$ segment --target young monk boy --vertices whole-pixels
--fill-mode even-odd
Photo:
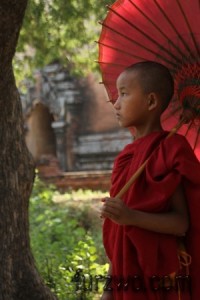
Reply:
[[[103,199],[101,215],[104,219],[103,232],[103,237],[105,249],[110,262],[109,275],[106,287],[101,300],[180,300],[198,300],[200,296],[199,284],[195,284],[200,277],[200,264],[199,260],[200,246],[199,240],[200,184],[200,165],[186,139],[178,134],[166,139],[167,132],[163,131],[160,120],[161,115],[168,105],[174,90],[173,80],[168,69],[159,63],[146,61],[133,65],[121,73],[117,80],[118,98],[114,106],[119,125],[126,128],[135,127],[135,138],[133,143],[126,146],[115,160],[112,176],[112,185],[109,198]],[[149,156],[151,156],[145,170],[135,183],[125,194],[122,199],[114,198],[128,180]]]

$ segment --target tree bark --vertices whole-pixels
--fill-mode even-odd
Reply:
[[[12,60],[14,55],[19,34],[28,0],[0,0],[0,267],[0,300],[53,300],[57,299],[43,283],[35,267],[34,259],[30,249],[28,213],[28,205],[34,179],[34,166],[32,158],[27,149],[24,134],[22,109],[19,94],[16,87],[12,66]]]

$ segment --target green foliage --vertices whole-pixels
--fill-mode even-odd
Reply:
[[[102,245],[101,236],[101,223],[97,222],[96,211],[92,209],[94,200],[89,199],[93,193],[90,191],[72,191],[62,195],[52,186],[47,186],[36,177],[34,188],[30,201],[30,222],[31,244],[36,263],[39,271],[48,285],[56,294],[60,300],[64,300],[95,299],[95,296],[102,291],[104,281],[98,283],[98,275],[105,275],[108,267]],[[105,194],[97,192],[93,194],[95,198]],[[88,199],[80,200],[84,196],[88,195]],[[66,201],[62,200],[66,197]]]
[[[106,16],[106,4],[110,4],[114,1],[108,0],[86,0],[82,1],[76,0],[29,0],[29,3],[20,36],[16,57],[14,63],[15,71],[18,79],[22,79],[26,75],[30,75],[35,68],[42,67],[55,60],[59,60],[64,65],[68,67],[75,73],[86,73],[97,68],[97,64],[93,61],[97,58],[97,46],[94,41],[98,39],[101,27],[97,22]]]

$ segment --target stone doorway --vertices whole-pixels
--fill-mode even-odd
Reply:
[[[37,163],[41,158],[45,156],[49,156],[56,157],[56,140],[53,128],[52,129],[51,125],[54,120],[53,115],[50,113],[48,108],[42,103],[38,102],[39,103],[35,104],[30,113],[27,117],[26,122],[27,129],[26,140],[27,146],[29,150],[32,154]]]

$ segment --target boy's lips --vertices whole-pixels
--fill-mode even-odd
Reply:
[[[121,116],[119,113],[116,113],[116,117],[118,120]]]

